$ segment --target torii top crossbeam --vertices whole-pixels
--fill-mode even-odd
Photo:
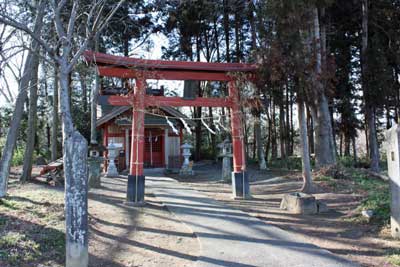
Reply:
[[[140,73],[146,76],[146,79],[184,80],[198,80],[221,81],[228,81],[233,79],[228,73],[235,72],[239,72],[243,73],[254,74],[257,70],[256,66],[252,64],[236,63],[219,63],[197,62],[177,61],[155,60],[141,59],[110,55],[101,53],[95,53],[91,51],[86,51],[84,54],[85,59],[89,62],[95,63],[98,67],[100,76],[116,77],[123,78],[136,78]]]
[[[249,182],[246,173],[246,168],[242,124],[242,116],[239,89],[237,85],[238,77],[230,73],[242,73],[239,79],[253,79],[257,69],[255,65],[239,63],[215,63],[149,60],[124,57],[86,51],[84,55],[86,61],[97,65],[99,76],[113,77],[136,80],[134,92],[127,95],[118,95],[104,96],[106,104],[117,106],[132,106],[133,111],[132,118],[132,132],[130,170],[128,180],[127,201],[132,202],[144,202],[144,183],[145,179],[143,173],[144,141],[144,116],[145,108],[149,106],[189,106],[222,107],[230,108],[233,157],[233,167],[232,179],[233,193],[235,197],[244,198],[249,197]],[[211,98],[198,97],[194,99],[184,99],[177,97],[154,96],[146,94],[146,79],[173,80],[227,81],[228,85],[229,97]]]

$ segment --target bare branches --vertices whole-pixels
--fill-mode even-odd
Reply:
[[[65,6],[66,2],[66,0],[62,0],[61,2],[57,4],[56,1],[56,0],[53,1],[54,5],[54,17],[56,29],[57,33],[61,40],[67,36],[63,27],[63,23],[62,22],[60,12],[61,14],[61,9]]]
[[[22,31],[28,34],[41,46],[48,52],[51,57],[55,57],[54,50],[42,39],[25,25],[4,14],[3,13],[0,17],[0,23],[10,26],[14,28]]]
[[[77,10],[79,3],[79,1],[74,1],[72,9],[70,16],[70,17],[67,30],[67,40],[72,40],[72,36],[74,31],[74,28],[76,20],[77,14]]]
[[[120,0],[116,6],[110,11],[103,22],[100,22],[100,18],[102,14],[102,10],[104,9],[104,2],[101,6],[96,18],[94,19],[94,23],[90,30],[86,34],[86,38],[81,46],[75,54],[70,62],[68,66],[69,71],[71,71],[74,66],[77,62],[82,54],[87,48],[89,41],[93,39],[96,35],[98,36],[109,22],[110,20],[118,9],[125,0]],[[87,19],[87,25],[86,29],[89,29],[89,24],[92,19],[93,14],[94,16],[95,4],[89,13],[89,17]],[[98,23],[99,25],[97,29],[97,27]]]

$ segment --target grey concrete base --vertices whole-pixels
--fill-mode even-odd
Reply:
[[[89,260],[88,253],[88,246],[82,246],[81,244],[73,243],[70,242],[66,244],[66,262],[65,266],[68,267],[87,267],[88,265],[88,258]]]
[[[142,207],[146,205],[146,202],[145,201],[139,202],[124,201],[123,203],[125,206],[132,207]]]
[[[115,165],[116,164],[110,164],[107,169],[107,171],[106,176],[109,177],[115,177],[119,176],[119,174]]]
[[[195,266],[200,267],[218,267],[222,266],[237,267],[250,267],[254,266],[273,267],[355,267],[356,265],[327,251],[307,242],[305,238],[293,233],[268,224],[239,210],[225,205],[187,186],[183,185],[172,179],[164,177],[147,177],[148,190],[154,194],[156,198],[163,202],[168,209],[176,215],[179,220],[189,226],[200,242],[200,250],[198,259]]]
[[[252,196],[241,197],[233,196],[232,195],[232,199],[235,200],[249,200],[253,199]]]
[[[318,210],[317,202],[314,196],[307,194],[299,192],[295,192],[293,193],[289,193],[284,195],[281,202],[280,207],[282,209],[286,210],[291,213],[296,214],[315,214],[319,211]]]
[[[88,180],[89,182],[89,188],[100,188],[101,186],[101,163],[103,162],[103,158],[97,157],[90,157],[88,158],[89,176]]]
[[[248,177],[247,172],[232,172],[232,186],[233,198],[236,199],[249,199],[251,198],[249,181]]]
[[[143,175],[137,175],[139,176],[132,175],[128,175],[127,191],[127,195],[126,202],[128,202],[139,203],[144,202],[145,190],[145,176]]]

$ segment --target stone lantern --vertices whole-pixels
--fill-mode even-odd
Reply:
[[[222,157],[222,180],[225,181],[230,181],[231,179],[232,165],[231,163],[233,155],[232,152],[232,145],[227,138],[222,143],[218,144],[218,149],[219,147],[220,151],[219,157]]]
[[[100,158],[99,147],[97,144],[93,144],[90,146],[88,162],[89,172],[89,177],[88,179],[90,188],[97,188],[101,187],[101,182],[100,178],[101,174],[101,163],[103,162],[103,158],[101,156]]]
[[[115,164],[115,158],[118,157],[120,148],[123,148],[123,145],[119,143],[112,143],[107,146],[108,154],[108,160],[109,164],[107,170],[106,176],[111,177],[118,176],[119,174],[117,168]]]
[[[184,159],[180,172],[181,175],[192,175],[194,174],[192,168],[192,166],[189,160],[189,159],[191,155],[191,148],[193,148],[193,146],[187,143],[186,143],[181,146],[182,150],[182,155],[184,158]]]

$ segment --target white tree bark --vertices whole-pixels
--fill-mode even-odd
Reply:
[[[303,185],[301,190],[306,193],[311,193],[313,188],[312,184],[311,167],[309,153],[307,126],[305,110],[304,103],[299,99],[297,100],[298,114],[298,119],[300,130],[301,158],[302,156],[302,167]]]
[[[39,58],[39,53],[40,52],[39,48],[32,58],[32,70],[30,84],[29,107],[28,124],[28,128],[25,153],[24,155],[23,170],[20,179],[21,182],[25,182],[31,178],[32,167],[33,155],[35,144],[36,126],[37,116],[38,80]]]
[[[315,132],[315,142],[316,164],[319,167],[334,164],[336,163],[336,155],[334,145],[332,123],[329,109],[329,105],[322,79],[323,74],[322,71],[322,52],[321,41],[320,26],[318,12],[318,8],[313,8],[313,33],[314,37],[316,61],[315,66],[315,73],[313,76],[313,85],[317,96],[314,101],[316,109],[314,113],[314,119],[316,127]]]
[[[93,144],[97,144],[97,133],[96,129],[97,113],[97,105],[98,97],[100,89],[100,78],[97,72],[96,71],[95,81],[94,85],[92,89],[91,100],[91,134],[90,143]],[[94,44],[95,42],[95,52],[98,52],[99,48],[99,37],[96,33]]]
[[[23,31],[28,34],[37,42],[56,60],[59,65],[60,93],[60,102],[64,150],[63,156],[64,162],[64,170],[66,193],[65,202],[66,224],[66,267],[87,267],[88,263],[88,236],[87,213],[87,180],[88,176],[87,167],[87,142],[81,134],[74,129],[70,108],[69,89],[68,77],[92,38],[96,32],[101,32],[124,0],[120,0],[108,14],[104,20],[101,20],[102,13],[104,5],[104,1],[93,1],[88,10],[81,11],[87,15],[86,32],[86,36],[76,53],[72,56],[72,45],[74,41],[74,35],[76,31],[75,25],[78,14],[78,9],[83,7],[78,0],[73,0],[68,22],[65,24],[60,13],[65,12],[67,1],[53,1],[54,21],[58,39],[58,43],[62,52],[60,56],[56,55],[49,45],[40,36],[39,32],[33,32],[23,23],[18,21],[4,14],[0,18],[0,22],[6,24]],[[4,167],[0,165],[0,185],[4,184],[1,177]],[[21,101],[21,112],[23,107],[23,103],[26,97],[26,91],[25,96]],[[20,119],[21,115],[19,115],[18,126]]]
[[[254,116],[254,126],[255,138],[257,155],[259,167],[260,170],[266,170],[267,168],[266,160],[265,159],[265,155],[262,142],[261,133],[261,122],[258,114],[257,116]]]
[[[38,43],[34,40],[32,40],[31,48],[27,56],[22,77],[19,83],[19,92],[16,100],[14,112],[11,121],[9,129],[7,134],[5,146],[4,146],[1,160],[0,161],[0,198],[4,197],[7,192],[8,181],[11,164],[20,125],[21,119],[23,114],[24,104],[26,100],[27,96],[27,91],[29,87],[29,82],[31,78],[31,74],[33,70],[33,66],[32,62],[34,53],[37,53],[39,48]],[[37,11],[37,15],[33,32],[34,34],[39,35],[43,24],[43,16],[45,5],[45,1],[41,1],[38,5]]]
[[[379,147],[377,138],[377,134],[375,112],[373,101],[369,95],[368,80],[367,78],[368,74],[368,35],[368,25],[369,17],[368,0],[362,0],[362,34],[361,57],[362,81],[362,85],[364,94],[365,104],[365,114],[368,127],[369,154],[371,163],[370,169],[375,172],[380,172],[379,160],[380,162]]]
[[[51,144],[51,159],[52,161],[56,161],[58,157],[58,133],[59,121],[59,82],[58,67],[56,63],[55,62],[54,70],[53,91],[53,100],[52,119],[52,123]]]

